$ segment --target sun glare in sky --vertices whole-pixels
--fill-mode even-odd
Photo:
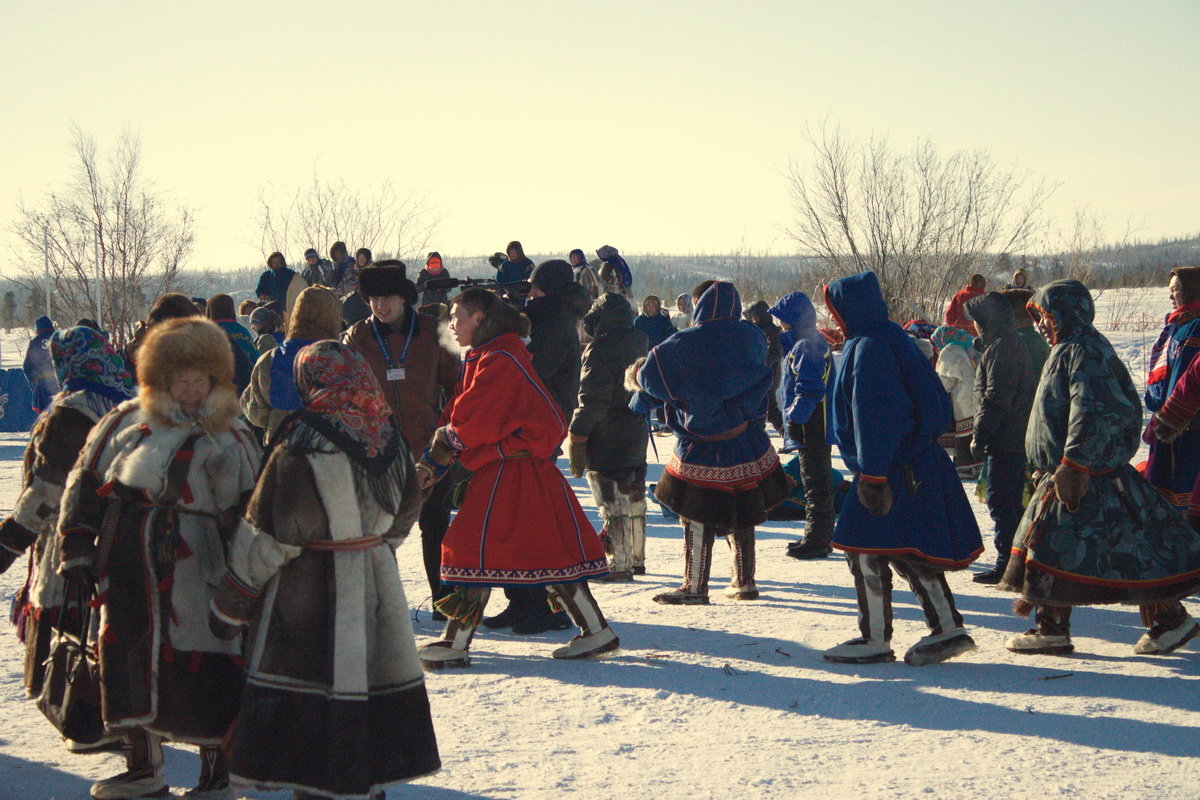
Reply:
[[[12,222],[19,198],[34,200],[71,180],[70,125],[75,124],[105,148],[127,129],[140,135],[147,177],[198,214],[194,268],[260,265],[265,255],[257,227],[260,194],[285,195],[318,176],[364,186],[386,181],[422,200],[440,221],[431,246],[449,257],[490,253],[514,238],[539,255],[611,243],[627,253],[795,252],[785,232],[792,212],[782,171],[811,152],[804,133],[833,123],[854,136],[888,135],[901,148],[929,138],[944,152],[982,147],[1002,166],[1020,165],[1059,186],[1045,208],[1062,228],[1080,205],[1101,213],[1110,239],[1192,235],[1200,228],[1200,47],[1200,4],[1192,2],[830,3],[808,2],[305,2],[100,3],[9,3],[0,37],[6,119],[0,130],[6,162],[0,180],[1,221]],[[3,269],[17,268],[6,223]]]

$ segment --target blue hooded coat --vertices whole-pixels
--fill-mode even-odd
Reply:
[[[850,491],[839,514],[832,545],[847,552],[915,556],[943,569],[965,569],[982,551],[982,540],[971,506],[953,466],[936,439],[951,421],[950,399],[930,364],[903,328],[888,319],[887,307],[874,272],[866,272],[834,281],[826,289],[825,300],[847,338],[830,392],[831,432],[855,481],[886,482],[893,492],[893,506],[887,515],[873,516],[859,500],[856,491]]]
[[[773,374],[766,364],[766,341],[758,329],[742,319],[739,293],[731,282],[715,281],[696,303],[693,326],[673,334],[650,352],[638,378],[641,389],[631,400],[631,409],[646,414],[659,407],[665,408],[666,424],[677,435],[676,449],[665,467],[667,472],[683,481],[704,487],[730,492],[756,486],[764,475],[779,466],[779,459],[768,438],[763,422]]]
[[[23,371],[33,395],[31,406],[34,411],[40,413],[50,407],[51,399],[60,390],[53,362],[48,348],[49,340],[55,330],[49,317],[41,316],[35,322],[36,335],[29,343],[23,365]]]
[[[788,422],[802,424],[808,421],[814,411],[819,408],[823,414],[828,379],[832,376],[830,348],[816,326],[816,311],[809,297],[801,292],[792,292],[782,297],[769,311],[772,316],[792,327],[780,334],[780,344],[784,345],[784,334],[790,334],[787,340],[793,344],[785,352],[785,370],[783,378],[783,411]]]

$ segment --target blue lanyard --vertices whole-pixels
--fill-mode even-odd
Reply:
[[[416,324],[417,314],[416,310],[409,309],[411,316],[404,347],[400,355],[398,364],[393,364],[390,349],[385,339],[381,334],[374,319],[371,320],[370,325],[376,340],[383,354],[389,370],[397,366],[404,367]]]

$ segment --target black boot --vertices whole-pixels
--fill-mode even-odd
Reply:
[[[539,602],[524,616],[510,626],[513,633],[519,635],[532,635],[555,630],[565,630],[571,628],[571,623],[566,613],[559,611],[552,611],[548,602]]]
[[[196,787],[184,793],[184,797],[190,800],[227,800],[233,796],[229,781],[229,769],[228,760],[224,752],[217,746],[201,745],[200,750],[201,769],[200,778]]]
[[[824,542],[818,542],[806,537],[788,545],[785,555],[801,560],[812,560],[825,558],[832,554],[832,548],[828,541]]]
[[[973,582],[988,585],[995,585],[1000,582],[1007,568],[1008,559],[998,560],[993,568],[984,572],[975,574],[972,578]]]

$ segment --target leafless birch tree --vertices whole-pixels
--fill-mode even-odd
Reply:
[[[792,160],[785,175],[793,203],[793,221],[787,231],[805,255],[814,255],[824,260],[828,280],[868,270],[876,271],[893,317],[939,319],[946,301],[972,273],[989,271],[1002,252],[1020,252],[1043,226],[1041,207],[1052,190],[1029,174],[1001,168],[983,151],[958,151],[944,158],[930,141],[922,142],[909,152],[898,152],[886,138],[851,139],[838,129],[823,128],[820,135],[807,137],[812,150],[806,158]]]
[[[75,167],[72,183],[61,189],[53,189],[37,203],[27,204],[23,198],[19,201],[16,220],[11,226],[20,243],[15,254],[22,275],[20,282],[28,286],[44,284],[42,277],[48,272],[59,324],[71,324],[81,317],[93,317],[118,340],[127,340],[153,300],[174,288],[181,265],[193,247],[193,211],[183,206],[173,206],[141,174],[141,140],[129,131],[122,134],[113,150],[102,160],[93,137],[73,126],[71,144]]]
[[[265,188],[259,192],[259,209],[254,233],[265,258],[272,251],[282,252],[290,263],[302,264],[302,253],[312,246],[326,258],[330,246],[336,241],[345,241],[352,256],[358,247],[368,247],[378,257],[384,253],[406,259],[422,254],[428,247],[438,222],[431,209],[412,191],[402,195],[390,179],[368,186],[352,186],[343,179],[325,180],[314,173],[310,184],[292,189]]]

